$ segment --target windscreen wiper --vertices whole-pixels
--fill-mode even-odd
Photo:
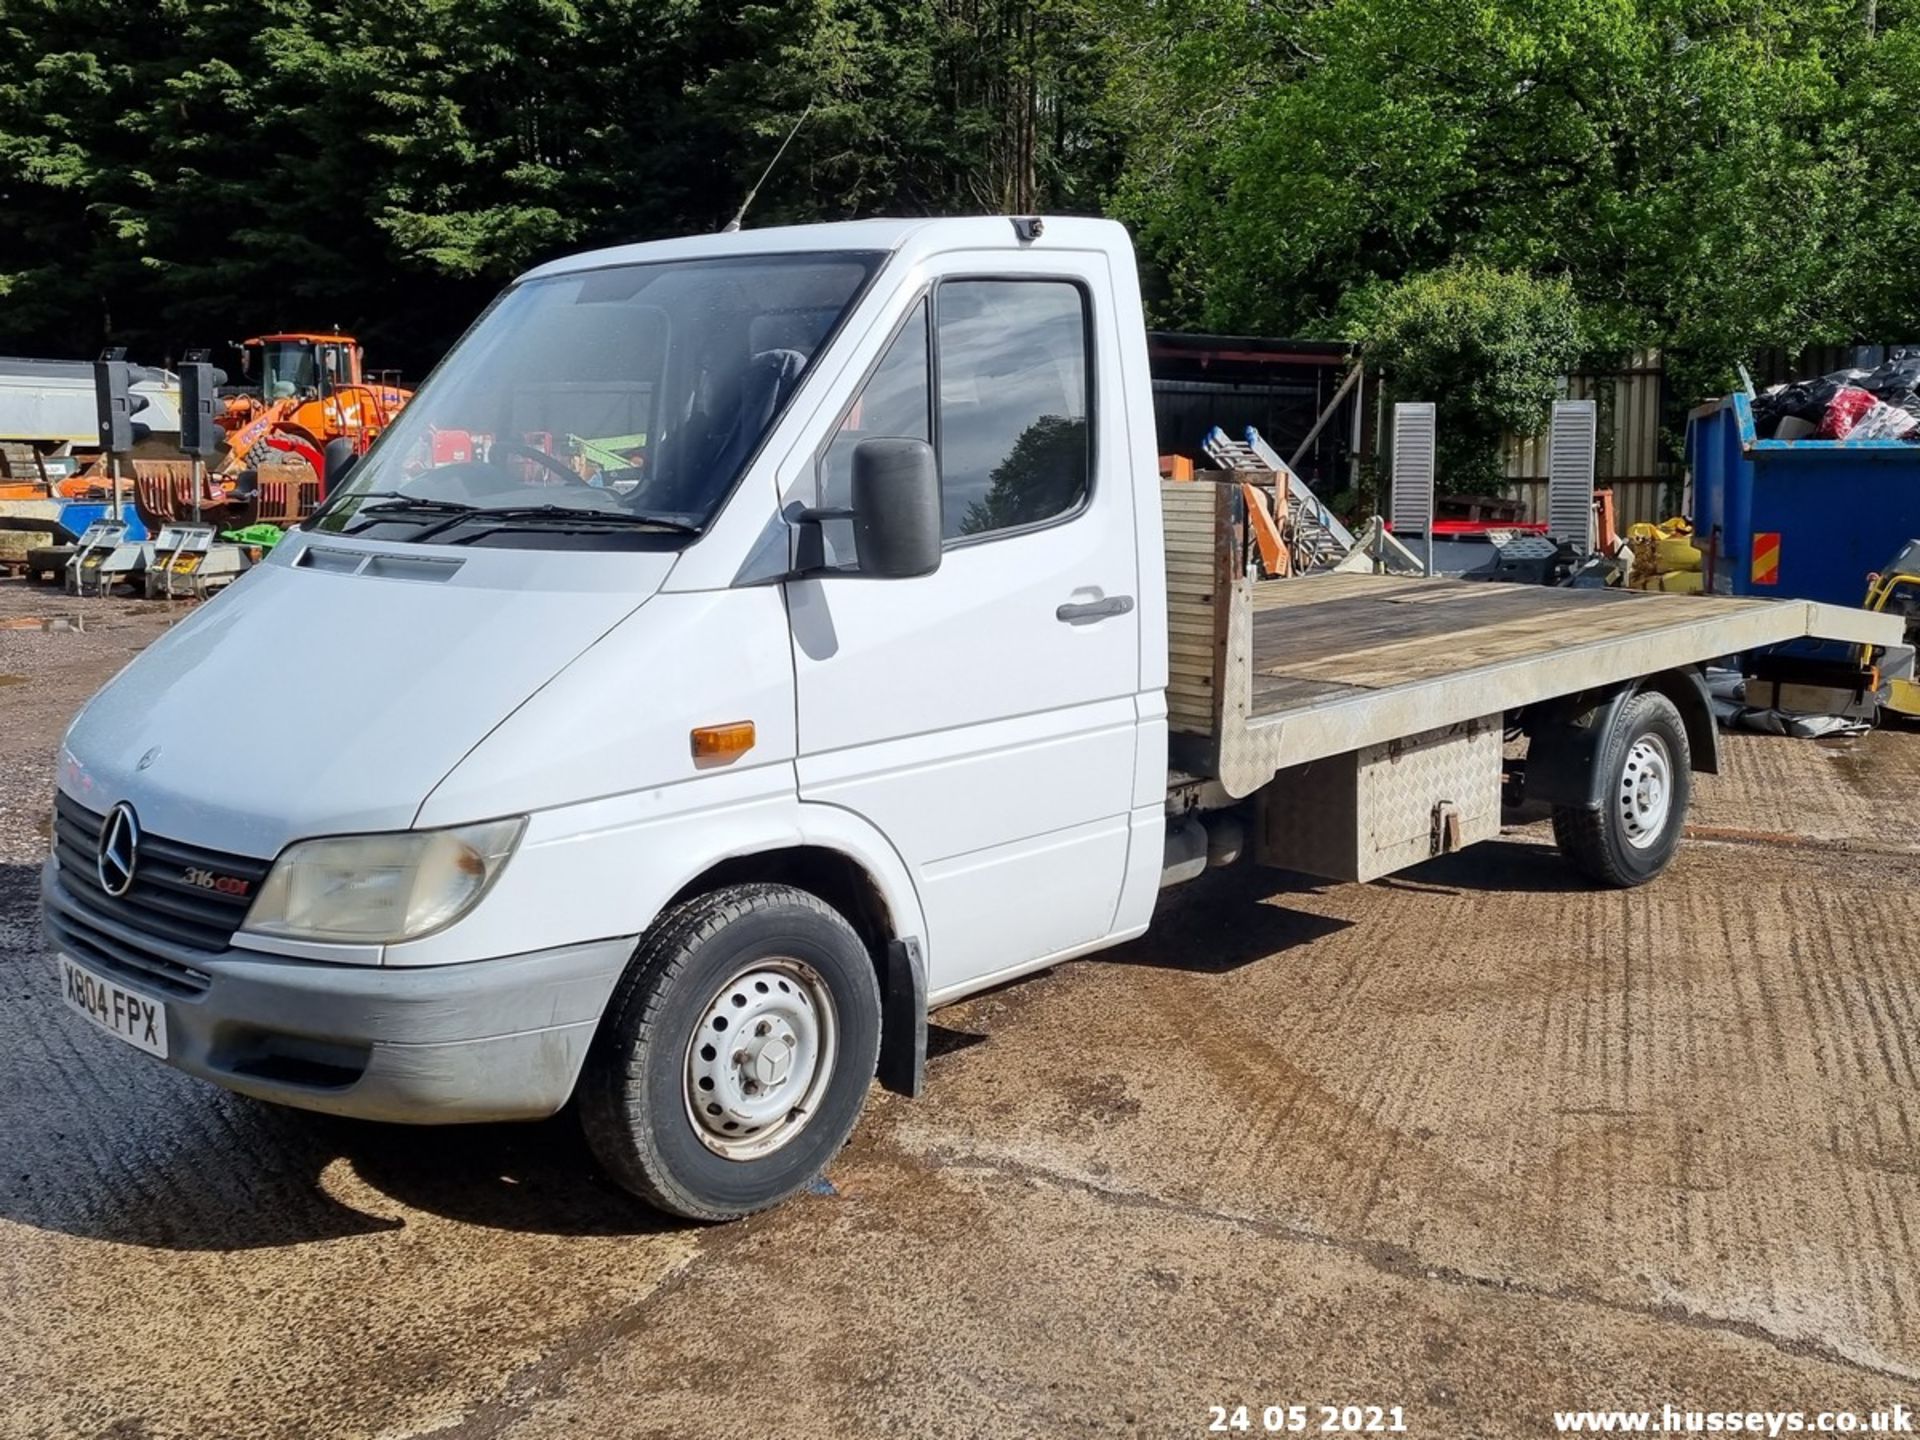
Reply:
[[[479,528],[478,533],[485,533],[486,528],[537,528],[569,533],[587,533],[607,529],[646,530],[695,536],[702,533],[699,527],[671,517],[616,510],[592,510],[549,504],[507,507],[476,507],[427,527],[411,538],[419,541],[468,524]]]
[[[409,513],[430,516],[462,517],[475,512],[479,507],[463,502],[408,496],[398,492],[374,492],[368,498],[378,499],[380,503],[358,505],[349,518],[370,517],[368,523],[342,532],[350,534],[380,523],[388,516],[396,517]]]
[[[425,497],[409,496],[399,492],[372,492],[366,499],[378,498],[384,503],[360,506],[356,513],[372,513],[401,510],[420,510],[438,513],[466,513],[480,508],[470,503]]]

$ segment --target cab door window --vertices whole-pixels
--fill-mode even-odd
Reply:
[[[938,378],[937,441],[942,487],[944,533],[950,543],[1045,523],[1076,511],[1088,496],[1091,472],[1089,328],[1086,294],[1075,282],[1039,279],[960,279],[943,282],[936,291],[935,340]]]

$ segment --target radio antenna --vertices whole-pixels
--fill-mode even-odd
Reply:
[[[744,217],[765,181],[777,165],[795,136],[810,115],[815,105],[810,101],[802,114],[795,122],[775,154],[747,194],[738,210],[723,229],[722,233],[731,233],[739,231]]]

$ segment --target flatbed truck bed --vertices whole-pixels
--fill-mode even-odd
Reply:
[[[1216,781],[1227,799],[1285,800],[1297,829],[1303,809],[1344,813],[1379,746],[1428,755],[1425,771],[1376,781],[1374,796],[1413,785],[1417,812],[1431,802],[1465,805],[1471,822],[1461,844],[1497,828],[1500,737],[1522,727],[1528,714],[1571,697],[1615,693],[1656,676],[1684,675],[1717,658],[1807,636],[1890,647],[1903,641],[1899,619],[1812,601],[1692,596],[1617,589],[1579,589],[1337,572],[1255,582],[1246,578],[1239,486],[1198,479],[1163,485],[1170,653],[1169,718],[1174,763],[1187,775]],[[1325,854],[1312,869],[1353,879],[1379,874],[1389,858],[1425,858],[1410,840],[1368,860],[1317,831],[1294,849]],[[1445,774],[1446,756],[1466,765],[1472,780]],[[1713,769],[1711,753],[1695,755],[1695,768]],[[1336,772],[1319,763],[1356,757]]]

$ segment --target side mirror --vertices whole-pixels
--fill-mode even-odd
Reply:
[[[323,489],[330,497],[345,479],[358,458],[351,439],[345,436],[338,436],[328,442],[323,451]]]
[[[854,448],[851,470],[852,519],[858,573],[883,578],[909,578],[931,574],[939,568],[942,552],[941,498],[937,462],[931,446],[918,438],[886,438],[865,439]]]

